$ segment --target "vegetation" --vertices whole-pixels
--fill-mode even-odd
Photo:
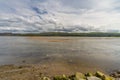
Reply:
[[[22,33],[23,34],[17,33],[1,33],[0,36],[70,36],[75,37],[73,36],[77,37],[75,36],[80,37],[120,37],[120,33],[110,33],[96,32],[82,33],[71,33],[57,32],[46,32],[44,33],[24,33],[26,34]]]

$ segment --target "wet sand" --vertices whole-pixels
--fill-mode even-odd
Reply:
[[[85,71],[95,72],[97,71],[92,69],[94,68],[84,68],[86,67],[80,68],[82,70],[78,70],[80,69],[76,67],[76,70],[72,69],[67,65],[61,64],[57,63],[59,64],[43,64],[45,65],[36,64],[32,65],[34,64],[29,65],[31,64],[27,65],[8,65],[0,66],[0,80],[40,80],[41,75],[42,76],[46,76],[52,78],[54,76],[63,75],[63,74],[67,75],[71,75],[76,73],[75,71],[78,69],[77,73],[78,72],[83,71],[85,74]],[[99,70],[98,68],[97,70]]]

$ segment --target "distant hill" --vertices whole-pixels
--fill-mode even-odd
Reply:
[[[69,36],[73,37],[71,36],[76,37],[120,37],[120,33],[108,33],[100,32],[96,32],[82,33],[71,33],[57,32],[46,32],[42,33],[0,33],[0,36],[67,36],[65,37]]]

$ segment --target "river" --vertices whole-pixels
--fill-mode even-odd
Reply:
[[[87,70],[87,68],[89,72],[89,69],[99,69],[107,71],[118,69],[120,68],[120,38],[108,37],[109,38],[103,37],[26,37],[2,36],[0,38],[0,65],[13,64],[54,64],[62,64],[62,67],[69,67],[72,71],[72,69],[77,70],[78,68],[80,69]]]

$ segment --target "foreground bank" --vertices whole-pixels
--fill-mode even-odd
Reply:
[[[66,75],[68,74],[64,75],[59,74],[61,75],[56,74],[58,75],[52,75],[44,73],[46,72],[42,73],[41,70],[42,72],[41,68],[37,67],[39,66],[35,67],[34,65],[3,65],[5,66],[0,66],[0,80],[119,80],[120,74],[119,70],[118,72],[115,72],[110,75],[105,74],[99,71],[98,71],[94,73],[83,73],[85,74],[78,72],[76,72],[76,73],[72,75],[73,74]]]

